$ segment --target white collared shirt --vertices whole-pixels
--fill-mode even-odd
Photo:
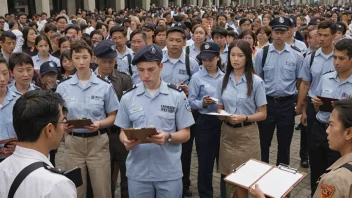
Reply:
[[[23,181],[15,193],[14,198],[29,197],[44,198],[48,197],[53,198],[75,198],[77,197],[75,184],[70,180],[64,176],[59,174],[53,173],[49,171],[44,168],[39,168],[27,176]],[[46,156],[39,152],[38,151],[17,146],[13,154],[6,159],[0,163],[0,197],[8,197],[9,190],[16,176],[27,166],[33,163],[38,161],[42,161],[51,166],[52,165]]]

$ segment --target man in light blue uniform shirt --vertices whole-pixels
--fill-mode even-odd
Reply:
[[[336,26],[333,22],[329,21],[322,21],[318,26],[318,32],[319,42],[321,47],[317,50],[306,56],[304,60],[300,74],[300,78],[302,78],[302,83],[300,84],[296,109],[298,113],[302,112],[301,121],[303,124],[307,126],[307,133],[308,153],[311,142],[311,138],[310,138],[313,125],[316,119],[316,112],[313,105],[311,101],[317,94],[317,87],[321,79],[322,75],[331,70],[334,70],[333,61],[333,41],[335,36],[336,30]],[[321,175],[319,174],[315,174],[315,165],[320,166],[320,159],[316,160],[313,158],[316,156],[310,156],[310,164],[313,165],[311,172],[311,187],[316,186],[316,182]],[[307,93],[308,95],[308,101],[307,98]]]
[[[124,143],[127,150],[130,150],[126,163],[129,191],[129,196],[135,198],[155,197],[162,198],[182,198],[182,172],[180,156],[181,156],[181,143],[185,142],[189,139],[190,127],[194,122],[188,101],[182,90],[171,84],[166,83],[160,79],[160,74],[163,66],[160,62],[162,58],[162,52],[159,46],[155,44],[151,44],[146,46],[136,53],[132,63],[137,65],[139,74],[143,82],[125,93],[122,97],[119,112],[115,121],[115,125],[121,127],[120,141]],[[159,134],[146,138],[151,143],[140,144],[140,140],[128,140],[123,129],[134,127],[133,128],[149,127],[154,126],[157,130]]]
[[[135,53],[136,53],[146,45],[147,45],[147,36],[145,32],[139,29],[136,29],[136,30],[132,32],[130,36],[131,42],[131,47],[134,53],[131,54],[131,58],[129,62],[129,56],[125,56],[122,60],[121,66],[119,71],[127,73],[131,75],[132,80],[132,84],[137,84],[141,82],[141,80],[138,74],[137,70],[137,66],[132,63],[132,59],[134,58]]]
[[[262,161],[269,163],[269,152],[275,128],[277,127],[278,151],[277,161],[276,164],[279,165],[280,163],[289,164],[290,160],[290,146],[293,134],[295,121],[295,110],[294,105],[297,92],[296,85],[300,70],[301,70],[303,56],[297,51],[289,45],[285,43],[285,39],[288,29],[291,25],[291,21],[287,18],[279,17],[271,21],[269,25],[272,26],[273,32],[272,31],[273,43],[257,52],[255,60],[255,72],[264,79],[267,98],[268,103],[267,108],[267,119],[258,123],[260,135],[261,153]],[[266,48],[268,50],[264,65],[262,65],[263,53]]]
[[[323,175],[326,171],[335,161],[341,157],[339,152],[331,150],[329,147],[326,131],[328,127],[331,113],[319,108],[322,104],[321,100],[316,96],[320,96],[328,98],[343,99],[352,99],[352,39],[344,39],[337,42],[334,49],[334,63],[335,71],[328,72],[323,75],[317,87],[316,94],[312,101],[312,102],[317,113],[315,122],[312,127],[311,146],[310,155],[311,159],[311,168],[315,167],[311,171],[311,181],[315,184],[319,179],[318,175]],[[318,185],[312,185],[312,195],[315,191]]]
[[[222,69],[225,70],[227,65],[228,59],[228,46],[226,43],[227,30],[223,28],[219,27],[217,27],[211,32],[212,38],[220,47],[220,54],[222,66]]]
[[[117,57],[117,68],[115,68],[119,71],[121,71],[121,67],[123,64],[122,59],[128,55],[132,56],[133,52],[130,48],[128,48],[125,44],[127,40],[127,30],[120,26],[115,26],[111,28],[110,31],[111,40],[115,43],[116,47]]]

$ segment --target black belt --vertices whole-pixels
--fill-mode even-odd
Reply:
[[[267,100],[270,100],[276,102],[274,103],[279,103],[291,100],[294,98],[294,95],[289,95],[291,96],[279,97],[266,96]]]
[[[316,123],[322,127],[326,130],[329,126],[329,124],[321,122],[317,119],[316,118]]]
[[[93,137],[107,133],[109,131],[106,129],[101,129],[101,130],[93,132],[83,133],[79,133],[73,132],[67,134],[71,135],[84,138]]]
[[[233,128],[238,128],[251,125],[255,122],[244,122],[236,124],[232,124],[228,122],[224,122],[225,124]]]

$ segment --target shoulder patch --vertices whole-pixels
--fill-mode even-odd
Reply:
[[[133,85],[132,88],[129,89],[125,91],[123,91],[123,95],[137,88],[138,86],[137,85]]]
[[[323,75],[333,72],[334,72],[334,70],[330,70],[330,71],[325,72]]]
[[[331,198],[333,196],[335,189],[335,188],[330,186],[326,184],[322,184],[320,188],[320,192],[321,198]]]
[[[110,84],[110,80],[105,79],[105,78],[100,75],[97,75],[98,78],[107,83]]]
[[[291,48],[301,53],[301,51],[298,47],[291,45]]]
[[[173,84],[169,83],[166,85],[170,88],[175,90],[179,92],[182,92],[183,90],[177,86]]]
[[[73,77],[68,76],[67,78],[62,80],[59,82],[57,83],[59,84],[72,78]]]

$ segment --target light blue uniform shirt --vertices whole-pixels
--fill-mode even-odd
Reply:
[[[199,51],[195,48],[194,44],[193,44],[188,47],[190,48],[189,55],[191,59],[196,59],[196,56],[201,52]]]
[[[221,83],[223,78],[224,74],[219,68],[216,75],[216,77],[211,76],[205,68],[199,70],[196,74],[194,74],[190,83],[189,90],[189,94],[188,96],[192,109],[197,110],[202,114],[208,113],[211,112],[216,112],[216,104],[213,104],[205,108],[203,106],[203,99],[205,96],[216,97],[216,91],[218,88],[218,84]]]
[[[163,68],[161,72],[161,76],[162,80],[166,82],[166,83],[177,84],[184,82],[185,84],[189,84],[189,78],[190,78],[187,73],[186,64],[186,56],[184,51],[182,51],[181,56],[180,56],[175,64],[171,62],[167,52],[164,53],[162,61],[163,65]],[[198,72],[199,68],[198,62],[190,57],[190,68],[191,76],[197,72]]]
[[[274,97],[283,97],[293,95],[297,93],[296,85],[296,81],[299,75],[302,65],[303,60],[302,59],[303,56],[297,51],[293,49],[290,45],[286,44],[281,54],[275,49],[273,44],[270,44],[269,47],[264,68],[262,66],[263,48],[258,52],[255,61],[255,72],[260,76],[264,76],[266,95]]]
[[[352,75],[350,75],[348,79],[347,78],[344,82],[340,82],[340,79],[339,79],[336,71],[328,73],[322,76],[322,77],[317,88],[317,96],[340,99],[352,99]],[[328,120],[331,114],[330,112],[325,112],[319,111],[316,116],[316,117],[319,121],[324,123],[328,123]]]
[[[133,53],[134,54],[132,50],[126,46],[126,52],[125,50],[124,54],[122,54],[117,50],[116,49],[117,53],[117,70],[120,71],[121,71],[122,67],[123,69],[122,65],[124,64],[123,62],[123,58],[128,54],[132,55],[130,56],[133,57]]]
[[[311,57],[312,54],[306,56],[303,62],[303,65],[299,77],[303,79],[302,80],[307,82],[311,82],[310,88],[308,92],[309,97],[313,97],[312,98],[316,96],[317,87],[321,78],[323,74],[329,71],[334,70],[333,59],[333,51],[330,55],[325,55],[322,51],[320,47],[316,52],[315,55],[314,59],[311,66],[310,67]]]
[[[76,73],[69,79],[64,81],[58,85],[56,92],[62,96],[65,101],[64,105],[68,110],[68,114],[67,116],[68,120],[84,118],[88,118],[92,120],[93,124],[96,121],[102,120],[106,118],[106,114],[116,111],[119,107],[119,103],[116,95],[112,85],[98,78],[93,72],[90,78],[85,87],[82,86],[78,78]],[[85,129],[73,129],[73,132],[88,133],[89,131]]]
[[[11,90],[7,89],[7,92],[1,107],[0,108],[0,140],[3,140],[15,137],[17,137],[13,125],[13,107],[15,103],[19,97],[17,97],[16,93],[12,92]],[[4,146],[4,144],[0,144],[0,148]]]
[[[8,86],[8,87],[10,91],[15,93],[17,97],[18,98],[22,96],[23,94],[17,90],[17,87],[15,86],[16,82],[15,80],[12,85]],[[28,90],[29,91],[36,90],[40,90],[40,88],[32,84],[30,84]]]
[[[141,80],[138,74],[137,67],[138,66],[134,65],[131,63],[132,75],[131,77],[132,81],[132,84],[135,85],[141,83]],[[122,63],[121,68],[119,71],[129,74],[130,74],[129,69],[129,64],[127,56],[126,56],[122,59]],[[131,61],[132,62],[133,59],[135,54],[133,54],[135,53],[131,54]]]
[[[307,47],[305,43],[299,40],[295,39],[293,45],[294,46],[298,48],[301,52],[302,56],[303,55],[307,53]]]
[[[227,66],[228,60],[228,46],[227,44],[223,52],[221,53],[220,54],[221,62],[222,66],[224,69],[225,71]]]
[[[34,69],[39,70],[41,66],[44,62],[43,60],[39,57],[39,54],[32,57],[32,58],[34,65]],[[56,63],[57,65],[57,67],[61,67],[60,60],[57,58],[49,54],[49,56],[48,60],[46,61],[45,62],[50,61],[52,61]]]
[[[189,107],[188,101],[184,93],[168,87],[166,83],[162,81],[159,89],[152,98],[149,93],[145,88],[143,84],[139,84],[137,88],[126,93],[121,100],[121,107],[115,121],[115,125],[124,128],[135,128],[153,126],[158,130],[171,133],[189,127],[195,123],[191,112],[186,109]],[[166,143],[161,146],[151,143],[147,143],[138,145],[130,150],[126,161],[126,166],[127,170],[126,174],[128,178],[138,181],[165,181],[176,180],[182,178],[181,154],[182,148],[182,144],[176,144]]]
[[[228,83],[227,83],[226,87],[222,93],[221,92],[222,86],[222,82],[218,84],[217,93],[217,97],[215,97],[219,99],[218,105],[224,105],[224,110],[231,114],[246,115],[250,115],[254,114],[258,111],[258,107],[262,106],[267,104],[263,80],[258,76],[254,74],[253,77],[253,90],[250,97],[247,94],[248,91],[247,86],[247,80],[244,73],[241,78],[236,84],[233,70],[229,77]]]

